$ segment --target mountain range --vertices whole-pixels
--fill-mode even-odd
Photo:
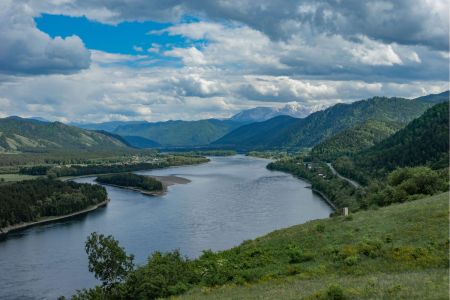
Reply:
[[[209,119],[194,121],[183,121],[179,120],[159,122],[133,121],[113,121],[109,122],[84,124],[80,123],[72,123],[70,124],[84,129],[95,130],[102,130],[118,134],[122,136],[132,145],[138,147],[188,147],[205,146],[218,139],[235,129],[243,125],[256,122],[261,122],[279,116],[289,116],[302,118],[321,108],[322,106],[307,107],[303,106],[296,102],[292,102],[280,107],[260,107],[244,110],[228,119]],[[142,138],[138,142],[138,137]],[[134,136],[130,139],[128,136]]]
[[[230,119],[237,122],[244,123],[248,123],[261,122],[281,115],[294,117],[297,118],[303,118],[307,116],[313,112],[324,108],[324,106],[317,106],[309,107],[303,106],[297,102],[292,102],[280,107],[258,107],[250,109],[245,110],[231,117]]]
[[[434,104],[448,100],[449,95],[447,91],[440,94],[421,97],[415,99],[376,97],[347,104],[337,104],[324,110],[313,113],[306,118],[300,119],[284,116],[276,117],[263,122],[249,124],[239,127],[211,144],[218,148],[233,148],[243,150],[258,150],[262,149],[295,148],[313,147],[325,139],[347,129],[370,120],[399,123],[405,125],[423,113]]]
[[[0,119],[0,152],[34,152],[59,150],[88,150],[109,149],[169,147],[191,148],[200,146],[215,149],[255,150],[278,149],[294,149],[314,147],[312,153],[326,159],[332,159],[342,154],[349,155],[370,147],[405,126],[411,121],[421,115],[434,104],[447,101],[449,96],[448,92],[420,97],[415,99],[376,97],[347,104],[337,104],[324,110],[317,111],[304,118],[296,118],[285,115],[280,115],[265,121],[249,123],[251,119],[266,118],[268,110],[261,108],[244,111],[229,119],[222,120],[212,119],[193,121],[139,122],[113,122],[77,125],[91,129],[87,130],[57,122],[40,121],[33,118],[27,119],[16,117]],[[275,111],[282,114],[293,107],[286,106]],[[332,152],[333,157],[326,156]]]

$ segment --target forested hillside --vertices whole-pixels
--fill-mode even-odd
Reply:
[[[0,152],[42,152],[57,151],[61,150],[68,151],[78,150],[89,151],[122,150],[128,148],[124,141],[112,135],[99,132],[93,132],[56,122],[50,123],[16,117],[0,118]]]
[[[441,168],[448,167],[449,149],[449,102],[438,104],[428,110],[420,117],[411,122],[403,129],[385,140],[366,150],[358,154],[355,158],[356,164],[361,168],[369,170],[392,170],[399,167],[425,165],[429,165],[434,168]]]
[[[362,150],[370,147],[390,136],[404,126],[402,123],[387,122],[372,120],[367,121],[345,130],[337,134],[326,139],[312,149],[311,154],[313,157],[325,160],[330,161],[344,155],[352,155]]]
[[[406,124],[420,115],[437,101],[444,101],[442,96],[440,99],[433,98],[433,100],[420,98],[412,100],[401,98],[374,97],[370,99],[359,101],[349,104],[337,104],[325,110],[314,113],[303,119],[295,119],[280,125],[280,121],[277,117],[264,122],[243,126],[226,135],[212,144],[217,147],[222,146],[234,147],[244,149],[261,149],[292,148],[313,147],[328,137],[332,136],[344,130],[369,120],[388,122],[401,123]]]

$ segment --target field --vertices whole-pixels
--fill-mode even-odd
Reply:
[[[0,174],[0,182],[13,182],[25,180],[34,179],[38,177],[38,176],[25,175],[19,174]]]
[[[360,212],[347,217],[336,217],[324,220],[318,220],[274,232],[217,254],[222,266],[226,265],[238,258],[246,263],[248,268],[234,274],[246,278],[218,287],[198,287],[175,299],[340,299],[448,299],[449,286],[448,259],[449,234],[448,221],[448,192],[419,200],[378,209]]]

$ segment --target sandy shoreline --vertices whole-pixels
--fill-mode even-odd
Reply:
[[[111,199],[107,199],[107,200],[97,204],[89,207],[83,210],[79,211],[69,214],[60,216],[56,216],[46,217],[43,219],[38,221],[22,223],[10,226],[4,228],[0,228],[0,237],[4,237],[9,233],[25,229],[33,226],[45,224],[63,220],[88,213],[102,207],[105,207],[110,200]]]

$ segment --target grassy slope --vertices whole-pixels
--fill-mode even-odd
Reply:
[[[346,297],[356,299],[402,298],[407,299],[448,299],[448,238],[449,234],[448,221],[448,193],[438,195],[407,203],[389,206],[384,208],[356,213],[349,218],[340,217],[313,221],[285,229],[279,230],[230,250],[225,251],[229,256],[233,253],[246,252],[257,249],[270,257],[264,269],[267,274],[257,283],[250,285],[227,285],[222,287],[195,289],[179,298],[186,299],[295,299],[303,298],[318,299],[326,297],[327,289],[331,284],[341,285]],[[313,260],[292,264],[281,254],[289,247],[297,247],[311,256]],[[354,263],[347,257],[353,257]]]

